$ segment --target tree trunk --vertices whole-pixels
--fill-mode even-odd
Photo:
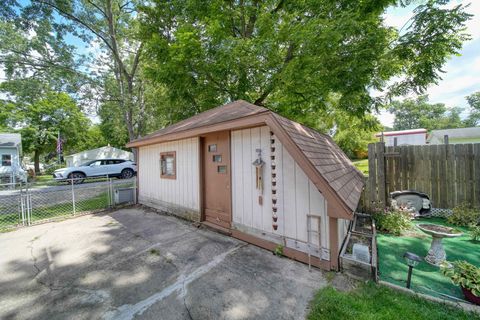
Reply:
[[[40,174],[40,164],[39,160],[40,156],[40,152],[39,150],[35,150],[34,153],[34,167],[35,173],[36,175]]]

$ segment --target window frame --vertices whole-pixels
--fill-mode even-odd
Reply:
[[[161,152],[160,155],[160,177],[163,179],[169,179],[176,180],[176,168],[177,170],[176,163],[176,151],[170,151],[168,152]],[[163,168],[164,170],[163,161],[168,157],[173,157],[173,174],[165,174]]]
[[[1,163],[0,163],[2,167],[12,167],[13,159],[13,158],[12,154],[2,154],[0,159]],[[4,159],[4,157],[9,157],[9,159]],[[8,163],[9,164],[4,164],[4,163]]]

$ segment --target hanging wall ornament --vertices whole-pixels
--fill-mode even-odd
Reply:
[[[277,212],[278,209],[276,205],[277,203],[276,191],[277,185],[276,174],[275,149],[276,151],[275,144],[275,138],[273,132],[270,132],[271,140],[270,138],[271,145],[270,149],[271,169],[271,181],[272,203],[272,221],[273,219],[272,227],[275,232],[278,228],[278,224],[277,223],[278,219]]]
[[[263,196],[262,198],[263,192],[263,167],[265,163],[262,159],[261,156],[261,149],[256,149],[256,151],[258,155],[257,159],[251,164],[255,166],[256,176],[256,189],[259,190],[260,195],[259,193],[258,201],[259,205],[263,205]]]

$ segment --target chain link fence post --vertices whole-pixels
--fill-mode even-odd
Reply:
[[[30,226],[31,224],[32,206],[32,202],[31,197],[30,190],[28,182],[26,184],[26,191],[27,215],[27,225]]]
[[[112,209],[114,206],[114,200],[113,187],[113,183],[112,178],[108,178],[108,185],[107,183],[108,192],[109,202],[108,200],[109,205],[109,209]]]
[[[135,176],[133,184],[133,199],[134,199],[133,203],[135,206],[138,202],[137,195],[137,179]]]
[[[71,185],[72,199],[72,203],[73,215],[77,214],[76,213],[75,196],[74,179],[72,176],[71,181]]]
[[[21,223],[24,227],[25,226],[26,218],[26,199],[27,195],[24,192],[23,188],[21,188],[20,193],[20,198],[21,216]]]

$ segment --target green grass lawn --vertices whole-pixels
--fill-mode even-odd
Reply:
[[[52,175],[38,175],[31,181],[40,184],[48,184],[53,181],[54,181]]]
[[[377,234],[379,270],[380,279],[403,287],[406,285],[407,267],[403,258],[403,254],[408,251],[416,254],[422,257],[426,256],[430,247],[431,237],[427,235],[416,228],[404,236],[396,236],[384,234]],[[438,297],[452,296],[458,298],[463,299],[463,294],[460,288],[452,284],[449,278],[442,275],[439,268],[422,261],[413,271],[412,282],[412,289],[419,292]],[[464,232],[463,236],[457,238],[443,239],[448,261],[465,260],[477,266],[480,266],[480,242],[471,241],[468,235],[468,230],[465,228],[457,228]],[[415,220],[413,224],[426,223],[432,223],[446,225],[446,220],[439,218],[422,218],[424,219]]]
[[[71,203],[65,203],[48,206],[33,208],[31,218],[32,222],[50,219],[65,216],[69,216],[73,215],[73,207]],[[77,201],[75,206],[75,210],[78,214],[95,210],[106,209],[108,206],[107,192],[103,192],[94,197]],[[0,214],[0,231],[14,227],[20,223],[19,213]]]
[[[47,186],[51,186],[66,185],[69,183],[66,181],[58,181],[54,179],[52,175],[38,175],[28,181],[30,182],[29,187],[32,188],[42,187]],[[88,183],[107,181],[107,177],[95,177],[93,178],[86,178],[83,183],[85,184]]]
[[[396,291],[392,289],[372,283],[360,284],[356,289],[346,292],[341,292],[332,287],[327,287],[318,291],[310,305],[310,312],[306,319],[311,320],[337,319],[348,320],[385,320],[396,319],[421,320],[455,319],[476,320],[480,319],[479,314],[469,313],[451,306],[432,302],[419,297]]]
[[[353,163],[364,175],[368,176],[369,171],[368,166],[368,159],[363,159],[361,160],[354,160],[352,161]]]

